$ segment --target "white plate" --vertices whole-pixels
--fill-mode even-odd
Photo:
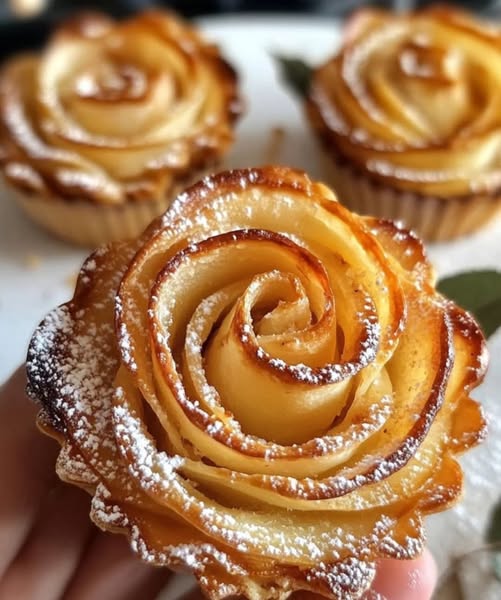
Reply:
[[[303,56],[307,60],[319,61],[335,50],[339,39],[339,23],[330,19],[282,16],[269,17],[239,16],[235,17],[204,19],[200,22],[209,37],[219,43],[240,73],[243,90],[247,103],[247,112],[238,129],[238,140],[226,164],[232,166],[259,165],[266,161],[265,152],[271,128],[278,126],[285,128],[286,136],[280,163],[307,169],[314,176],[318,175],[317,149],[311,134],[305,125],[299,103],[280,83],[270,56],[272,52]],[[74,277],[86,253],[54,240],[26,220],[12,204],[0,202],[0,382],[24,359],[27,344],[33,328],[48,310],[69,298]],[[455,553],[463,552],[481,543],[482,534],[490,507],[501,493],[501,404],[497,400],[501,386],[501,331],[489,343],[492,356],[490,371],[483,386],[475,395],[484,405],[490,417],[491,427],[489,439],[483,446],[469,453],[464,460],[467,481],[465,498],[460,507],[429,519],[429,544],[443,569]],[[457,242],[430,247],[430,252],[440,275],[471,268],[501,267],[501,221],[482,232]]]

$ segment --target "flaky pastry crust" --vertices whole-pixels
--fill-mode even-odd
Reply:
[[[475,21],[473,17],[452,8],[435,7],[406,14],[366,8],[356,13],[346,26],[344,40],[339,53],[316,70],[308,100],[308,113],[314,128],[330,153],[377,182],[402,190],[443,199],[479,196],[496,199],[501,195],[501,35],[498,27]]]
[[[146,201],[165,197],[180,179],[184,179],[199,168],[212,165],[221,157],[233,139],[233,124],[240,111],[235,72],[222,58],[216,46],[209,43],[192,27],[169,12],[149,11],[122,22],[116,22],[101,14],[84,14],[65,23],[57,30],[42,54],[17,55],[3,66],[0,76],[0,166],[7,181],[17,190],[31,196],[83,201],[107,205],[120,205],[128,201]]]
[[[91,517],[102,529],[127,533],[135,550],[146,561],[167,567],[191,569],[210,599],[241,593],[249,599],[286,598],[295,590],[308,590],[332,599],[359,599],[373,579],[375,561],[383,556],[404,559],[419,556],[424,543],[423,516],[450,507],[462,492],[462,472],[454,456],[481,441],[486,429],[481,409],[468,395],[485,374],[487,356],[484,339],[471,316],[435,292],[433,270],[417,237],[388,221],[356,216],[338,203],[329,188],[292,169],[267,167],[227,172],[204,179],[177,198],[170,210],[134,242],[114,244],[94,252],[83,266],[73,299],[49,314],[33,335],[28,356],[29,391],[42,405],[38,424],[63,445],[56,468],[61,479],[86,488],[93,496]]]

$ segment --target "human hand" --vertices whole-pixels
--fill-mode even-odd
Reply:
[[[100,532],[89,520],[90,497],[81,490],[58,480],[53,468],[59,445],[38,432],[35,423],[37,408],[25,395],[25,370],[22,366],[0,389],[0,600],[87,600],[97,598],[109,600],[146,600],[156,598],[171,576],[169,571],[144,565],[132,553],[124,537]],[[380,560],[373,589],[365,598],[393,600],[429,600],[436,580],[436,567],[430,554],[426,551],[421,558],[413,561]],[[199,590],[194,589],[183,600],[199,600],[204,598]],[[297,594],[295,598],[312,599],[312,594]]]

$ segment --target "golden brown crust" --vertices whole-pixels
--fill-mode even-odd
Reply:
[[[411,558],[420,553],[424,539],[422,516],[451,506],[462,492],[462,471],[453,456],[479,442],[486,431],[481,409],[468,395],[484,376],[487,358],[484,339],[473,318],[434,291],[434,272],[417,237],[388,221],[354,215],[341,206],[325,185],[311,182],[302,172],[276,167],[232,171],[212,176],[190,188],[137,241],[102,248],[91,256],[82,269],[73,300],[49,314],[32,338],[28,358],[30,393],[42,403],[43,430],[63,443],[58,468],[59,476],[94,493],[92,517],[101,528],[126,533],[143,560],[174,568],[190,568],[211,599],[239,593],[251,599],[285,598],[294,590],[309,590],[333,599],[360,598],[374,577],[374,562],[382,557]]]
[[[8,182],[26,194],[68,200],[76,199],[101,204],[121,204],[125,202],[164,198],[180,179],[218,160],[232,142],[234,123],[240,112],[236,73],[222,57],[217,47],[209,43],[193,28],[169,12],[149,11],[123,22],[115,22],[101,14],[85,13],[63,24],[40,55],[23,55],[15,57],[5,64],[0,75],[0,128],[1,168]]]
[[[498,200],[501,188],[501,165],[500,160],[501,128],[500,97],[501,35],[499,29],[476,21],[469,15],[451,8],[439,7],[403,14],[371,9],[359,10],[346,25],[343,44],[339,53],[316,70],[307,104],[307,111],[312,124],[327,150],[339,161],[344,161],[370,179],[390,187],[440,199],[468,199],[479,196]]]

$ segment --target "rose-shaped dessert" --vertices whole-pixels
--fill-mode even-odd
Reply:
[[[49,314],[35,333],[28,353],[30,393],[41,402],[40,427],[63,444],[57,467],[60,477],[93,493],[92,518],[101,528],[125,532],[142,558],[155,564],[191,569],[211,599],[239,593],[251,599],[282,598],[301,588],[335,599],[359,598],[374,576],[374,561],[381,557],[411,558],[421,553],[423,542],[422,515],[447,508],[461,494],[462,472],[454,456],[481,440],[485,427],[481,409],[468,395],[482,378],[487,360],[483,337],[470,316],[435,292],[433,271],[417,238],[387,221],[350,214],[324,185],[311,182],[303,172],[272,167],[228,172],[205,179],[179,196],[165,216],[154,222],[138,241],[114,245],[95,252],[83,266],[73,300]]]
[[[402,219],[428,239],[446,239],[478,229],[501,208],[501,30],[475,21],[466,14],[447,8],[433,8],[409,14],[399,14],[368,9],[356,13],[346,27],[341,51],[315,71],[308,99],[308,112],[311,122],[327,152],[328,168],[343,201],[359,212]]]
[[[100,14],[87,14],[65,23],[54,35],[42,55],[18,55],[4,66],[0,75],[0,166],[9,187],[29,215],[58,236],[71,241],[88,245],[136,236],[157,216],[163,212],[187,181],[201,178],[201,170],[214,166],[233,140],[233,125],[239,110],[235,73],[221,57],[217,48],[203,39],[196,30],[169,13],[151,10],[119,24]]]

